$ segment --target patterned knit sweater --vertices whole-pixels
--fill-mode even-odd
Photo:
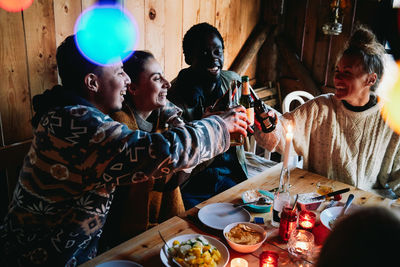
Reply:
[[[45,100],[38,106],[51,105],[47,111],[40,111],[40,120],[34,117],[33,124],[40,122],[34,129],[34,138],[29,152],[24,162],[9,211],[5,218],[4,224],[0,226],[1,266],[35,265],[48,266],[73,266],[84,262],[96,256],[97,244],[112,201],[115,186],[138,182],[148,179],[163,179],[172,172],[183,168],[192,167],[229,149],[229,133],[223,120],[216,115],[163,133],[149,133],[141,131],[133,131],[124,125],[114,121],[94,107],[84,99],[58,87],[42,95]]]
[[[257,130],[255,135],[258,144],[271,151],[277,150],[280,154],[284,150],[285,140],[285,131],[283,126],[290,122],[294,127],[293,147],[296,153],[304,157],[304,168],[329,178],[349,184],[365,190],[384,195],[385,189],[391,189],[400,197],[400,137],[384,121],[380,113],[381,107],[380,103],[362,112],[354,112],[345,108],[342,102],[337,100],[333,94],[325,94],[307,102],[291,112],[286,113],[281,117],[276,131],[268,135]]]

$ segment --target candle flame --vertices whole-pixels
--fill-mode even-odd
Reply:
[[[293,128],[291,124],[289,123],[287,126],[287,128],[286,137],[291,140],[292,140],[293,136]]]
[[[292,133],[292,125],[289,123],[287,127],[287,131],[288,133]]]
[[[300,223],[303,228],[308,229],[313,227],[313,224],[309,221],[303,221]]]

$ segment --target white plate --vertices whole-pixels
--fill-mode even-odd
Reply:
[[[210,236],[204,235],[202,235],[209,243],[218,249],[221,254],[222,259],[218,262],[217,267],[224,267],[228,264],[230,256],[228,249],[223,243],[216,239]],[[186,241],[190,239],[196,238],[202,234],[186,234],[188,235],[183,235],[175,237],[167,241],[168,246],[172,247],[173,241],[177,240],[181,243]],[[161,249],[160,252],[160,256],[161,260],[165,266],[170,267],[175,266],[169,260],[167,254],[168,256],[168,249],[165,244]]]
[[[131,261],[125,260],[112,260],[114,261],[110,261],[102,263],[98,265],[95,266],[97,267],[143,267],[143,266],[137,263]]]
[[[235,222],[250,222],[251,216],[249,212],[243,208],[239,207],[234,208],[232,203],[214,203],[203,207],[199,210],[198,215],[200,221],[204,224],[213,229],[222,230],[228,225]]]

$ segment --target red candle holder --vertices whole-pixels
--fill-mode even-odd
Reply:
[[[260,267],[276,267],[278,266],[278,262],[279,256],[277,252],[271,251],[265,251],[261,253],[260,258]]]
[[[297,228],[297,210],[290,207],[284,207],[282,211],[280,222],[279,231],[279,235],[283,241],[287,242],[289,239],[290,233]]]
[[[316,215],[314,212],[306,210],[302,210],[299,214],[299,227],[302,229],[308,230],[312,230],[314,228],[316,220]]]

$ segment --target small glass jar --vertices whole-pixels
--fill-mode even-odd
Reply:
[[[288,244],[288,250],[292,255],[306,259],[310,256],[311,256],[313,251],[314,245],[314,236],[311,232],[304,230],[300,229],[296,229],[291,233]]]
[[[286,207],[284,208],[283,208],[280,220],[279,233],[279,235],[283,241],[287,242],[289,239],[291,232],[297,228],[297,209],[293,209],[290,207]]]
[[[302,210],[299,214],[299,226],[301,229],[310,230],[308,231],[312,230],[315,225],[316,219],[316,215],[314,212],[306,210]]]

